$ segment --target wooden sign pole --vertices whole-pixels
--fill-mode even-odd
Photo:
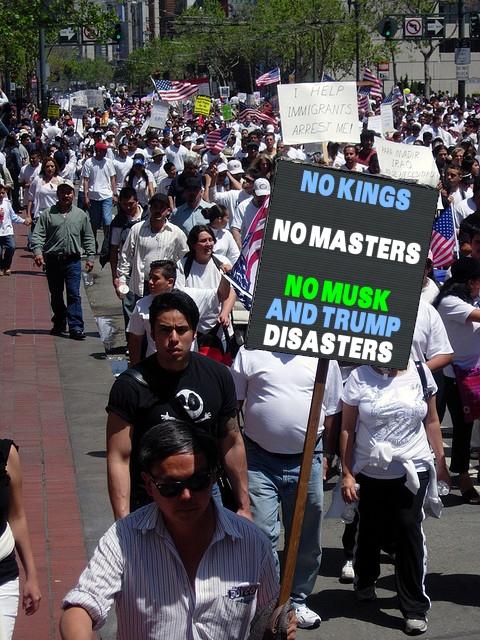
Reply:
[[[283,605],[289,600],[292,586],[302,529],[309,482],[312,466],[313,456],[317,440],[318,428],[324,394],[326,379],[328,371],[329,360],[322,358],[318,361],[306,432],[299,479],[291,529],[285,560],[278,605]]]

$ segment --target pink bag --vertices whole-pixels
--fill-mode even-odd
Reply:
[[[476,367],[468,370],[463,369],[457,365],[453,365],[460,397],[462,404],[465,420],[471,422],[480,417],[480,367]]]

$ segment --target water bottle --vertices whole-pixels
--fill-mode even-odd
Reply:
[[[93,286],[94,282],[93,276],[91,272],[83,271],[82,274],[84,285],[86,287]]]
[[[354,520],[358,507],[358,500],[349,503],[345,503],[345,505],[341,515],[341,519],[344,524],[351,524]],[[358,497],[360,487],[358,483],[355,483],[355,489]]]
[[[449,495],[450,491],[450,487],[449,486],[446,482],[442,480],[438,482],[437,487],[438,495],[441,496],[445,496]]]

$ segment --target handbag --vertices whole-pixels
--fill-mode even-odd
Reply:
[[[199,353],[208,357],[229,367],[231,366],[233,361],[232,344],[232,339],[229,335],[227,330],[221,323],[217,323],[212,329],[205,333],[197,333],[197,339],[198,351]],[[225,343],[224,344],[218,334],[221,327],[223,331]]]
[[[295,616],[293,608],[290,600],[285,605],[276,606],[275,600],[260,611],[255,614],[250,627],[250,632],[248,640],[287,640],[289,628],[295,623]]]
[[[480,367],[475,367],[467,370],[453,364],[457,386],[459,393],[465,419],[467,422],[471,422],[480,417]]]

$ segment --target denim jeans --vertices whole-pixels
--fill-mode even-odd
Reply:
[[[279,572],[278,556],[276,551],[280,533],[279,508],[281,504],[285,534],[286,546],[289,538],[301,463],[301,454],[289,457],[282,457],[271,454],[246,438],[245,443],[247,458],[250,500],[254,522],[267,536],[271,542]],[[308,487],[307,501],[291,596],[294,604],[301,604],[312,593],[321,562],[321,527],[323,503],[323,467],[322,452],[317,445]]]
[[[14,254],[15,250],[15,239],[13,235],[5,235],[0,237],[0,270],[5,270],[10,269]]]
[[[95,235],[97,230],[103,227],[109,227],[112,220],[112,212],[113,200],[112,197],[101,200],[90,200],[89,214],[92,228]]]
[[[79,257],[62,258],[46,255],[46,273],[51,299],[51,305],[53,313],[52,321],[55,328],[62,329],[68,321],[68,327],[70,331],[84,329],[82,313],[80,292],[81,270],[81,261]],[[66,288],[67,303],[65,306],[64,297],[64,288]]]

